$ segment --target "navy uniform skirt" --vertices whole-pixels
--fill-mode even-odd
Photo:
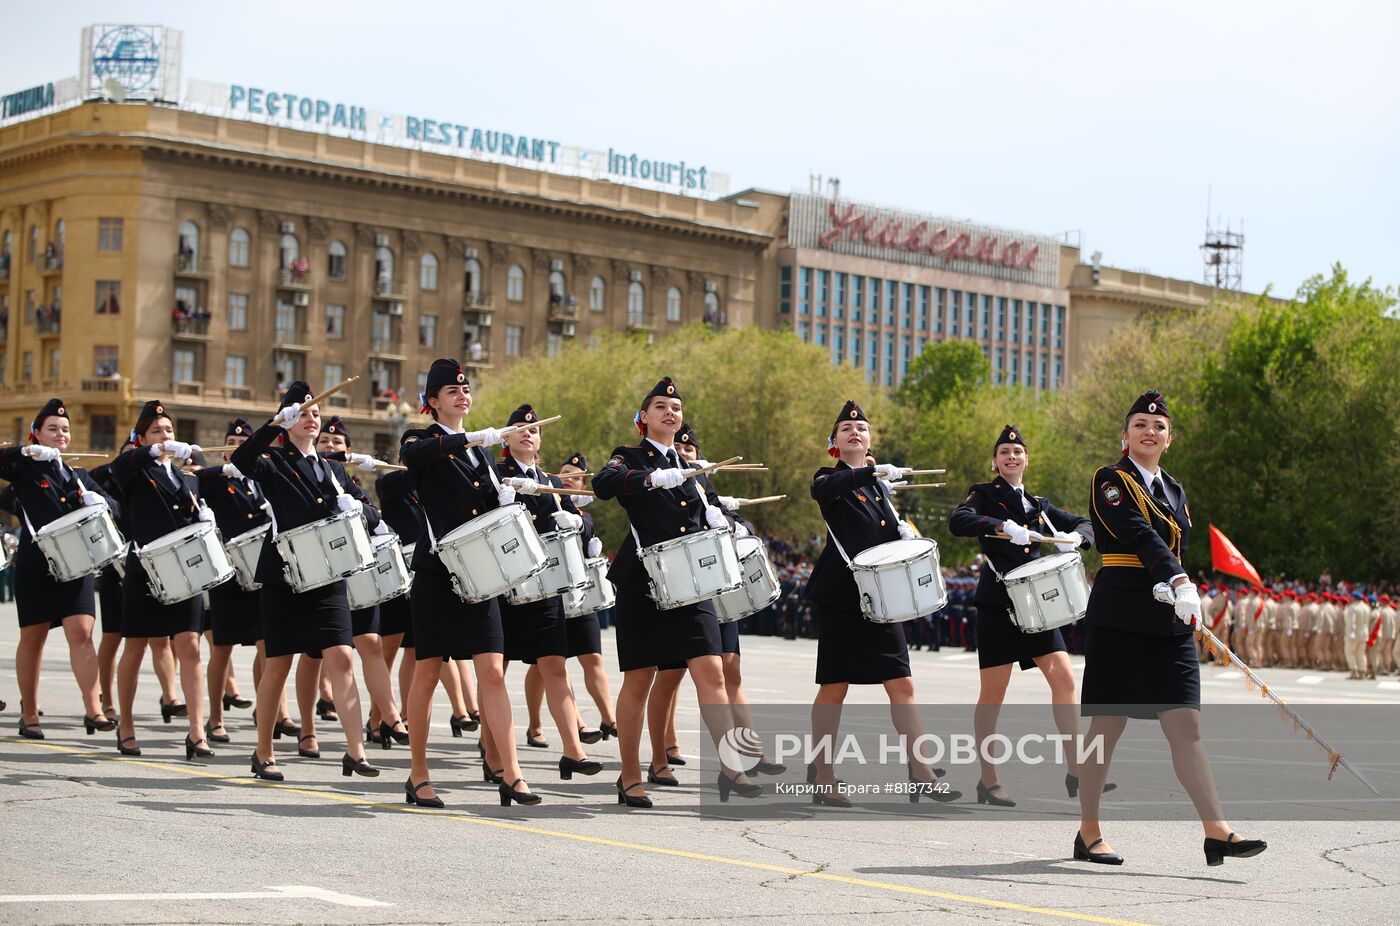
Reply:
[[[130,638],[172,637],[176,634],[184,632],[202,633],[204,622],[203,594],[172,604],[162,604],[151,596],[148,575],[135,553],[130,552],[126,561],[126,577],[123,583],[122,637]]]
[[[403,594],[384,602],[379,605],[379,633],[383,636],[387,637],[411,632],[412,618],[411,602],[410,594]]]
[[[1142,634],[1106,627],[1089,625],[1087,634],[1081,696],[1081,713],[1086,716],[1121,716],[1153,720],[1160,712],[1177,708],[1200,708],[1200,669],[1193,637],[1190,633],[1170,636]]]
[[[813,601],[813,609],[818,629],[818,648],[816,674],[816,684],[879,684],[891,679],[911,676],[907,645],[902,626],[898,623],[877,623],[865,619],[861,612],[830,607]]]
[[[1059,628],[1033,633],[1022,632],[1013,622],[1007,609],[996,605],[979,604],[976,609],[978,657],[979,668],[983,669],[1016,663],[1024,670],[1035,667],[1034,658],[1056,652],[1066,652],[1067,648]]]
[[[602,648],[599,619],[597,612],[566,620],[567,644],[567,657],[574,658],[582,655],[601,654]]]
[[[219,585],[210,590],[210,622],[215,646],[254,646],[262,637],[262,617],[259,591],[248,592],[241,588],[236,578]]]
[[[568,657],[568,633],[561,595],[552,597],[518,605],[511,604],[503,597],[500,602],[501,621],[504,633],[506,659],[535,664],[540,658],[552,656]]]
[[[299,593],[284,585],[265,584],[259,593],[265,651],[269,658],[302,653],[319,659],[323,650],[334,646],[353,646],[351,619],[345,582],[341,580],[314,590]]]
[[[107,566],[96,579],[96,591],[98,603],[101,613],[101,625],[102,633],[120,636],[121,632],[122,603],[123,595],[122,579],[113,566]]]
[[[381,628],[380,607],[377,605],[369,608],[358,609],[351,611],[352,633],[354,637],[369,634],[381,634]]]
[[[20,627],[44,624],[57,628],[66,617],[81,614],[96,615],[96,605],[93,576],[87,576],[66,582],[57,582],[49,572],[46,563],[40,568],[15,563],[14,568],[15,595]]]
[[[412,639],[405,637],[404,646],[414,646],[416,659],[469,659],[479,653],[505,653],[505,643],[498,600],[493,598],[484,602],[464,603],[453,590],[449,572],[434,555],[424,568],[416,570],[411,591]]]
[[[644,668],[682,664],[693,658],[711,655],[717,656],[723,653],[719,625],[711,601],[661,611],[644,591],[618,586],[614,613],[619,665],[622,672]]]

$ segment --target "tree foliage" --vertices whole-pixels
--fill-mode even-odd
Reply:
[[[897,400],[904,406],[931,408],[985,387],[989,382],[991,366],[983,351],[974,341],[929,341],[918,355],[910,363],[897,392]]]

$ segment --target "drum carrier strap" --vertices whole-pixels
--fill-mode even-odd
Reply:
[[[707,513],[710,507],[704,490],[693,478],[686,481],[696,484],[697,492],[702,508]],[[634,526],[632,525],[629,516],[629,530],[631,531],[639,557],[643,546],[637,533]],[[704,468],[698,464],[690,463],[690,468],[695,469],[699,469]],[[559,504],[559,499],[556,495],[556,504]],[[683,492],[685,483],[682,483],[682,490]]]
[[[822,520],[827,529],[829,534],[839,553],[849,568],[853,569],[852,558],[847,554],[832,528],[823,515]],[[893,490],[886,488],[882,498],[897,523],[902,521],[899,514],[893,505],[892,499]],[[851,491],[858,491],[857,488]]]

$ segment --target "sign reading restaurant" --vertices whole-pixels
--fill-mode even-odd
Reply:
[[[790,213],[789,244],[794,247],[830,250],[855,256],[903,262],[1052,287],[1058,284],[1058,242],[1054,238],[977,225],[968,222],[906,212],[806,194],[793,194]]]

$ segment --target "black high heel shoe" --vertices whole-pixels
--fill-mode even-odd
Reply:
[[[757,798],[762,792],[762,786],[755,783],[740,783],[726,774],[722,769],[718,775],[717,782],[720,802],[727,802],[731,793],[743,798]]]
[[[141,756],[141,752],[140,748],[136,746],[128,747],[125,744],[129,742],[134,743],[136,739],[135,735],[123,738],[118,730],[116,734],[119,754],[125,756],[137,757]]]
[[[786,772],[786,766],[780,763],[768,762],[766,758],[762,758],[753,770],[759,774],[774,775],[779,775]]]
[[[379,735],[385,742],[384,748],[389,748],[388,742],[390,739],[400,745],[409,745],[410,739],[406,724],[401,720],[392,723],[380,722]],[[402,733],[394,728],[403,726]]]
[[[1097,864],[1122,865],[1124,861],[1123,857],[1113,852],[1094,853],[1089,851],[1104,842],[1102,836],[1086,846],[1080,833],[1077,832],[1073,850],[1073,856],[1075,860],[1092,862]]]
[[[30,727],[21,717],[18,727],[18,732],[21,737],[38,740],[42,740],[46,738],[44,732],[37,725]]]
[[[580,727],[578,731],[579,738],[581,743],[590,745],[598,743],[603,737],[602,729],[590,730]]]
[[[561,780],[571,780],[574,773],[589,776],[595,775],[603,769],[603,763],[589,759],[577,760],[565,755],[559,759],[559,772]]]
[[[998,806],[1012,807],[1016,806],[1016,802],[1004,796],[999,797],[992,792],[999,790],[1005,791],[998,783],[988,788],[979,781],[976,788],[977,803]]]
[[[356,774],[365,777],[378,777],[380,770],[368,764],[364,758],[354,759],[347,753],[342,756],[342,773],[346,778]]]
[[[1263,840],[1235,839],[1236,834],[1232,832],[1225,841],[1207,837],[1204,841],[1204,849],[1207,865],[1212,867],[1222,865],[1226,857],[1247,858],[1257,856],[1267,849],[1267,843]]]
[[[466,716],[460,717],[454,715],[450,717],[450,725],[453,738],[460,738],[465,730],[470,729],[474,729],[467,726],[470,722]]]
[[[97,715],[93,717],[84,717],[84,725],[87,735],[92,735],[96,732],[110,732],[116,728],[116,721],[103,715]]]
[[[839,808],[850,808],[854,805],[849,799],[838,791],[837,787],[845,782],[837,778],[837,785],[829,786],[819,785],[812,781],[812,805],[827,806]]]
[[[295,737],[300,737],[300,725],[293,722],[289,717],[283,717],[278,720],[273,729],[273,735],[274,739],[279,739],[284,736]]]
[[[615,724],[600,723],[599,730],[602,735],[602,740],[606,741],[610,737],[617,738],[617,728]]]
[[[504,770],[494,771],[483,765],[483,779],[486,783],[499,785],[504,784],[504,780],[501,774]]]
[[[374,728],[369,721],[366,721],[364,732],[366,742],[372,744],[381,744],[386,749],[391,748],[391,744],[382,744],[380,734]]]
[[[208,747],[207,740],[202,738],[198,741],[191,741],[187,733],[184,743],[186,758],[189,761],[195,758],[209,758],[215,755],[214,751]]]
[[[673,766],[684,766],[688,763],[679,753],[679,749],[678,745],[673,745],[666,748],[666,756],[668,763]]]
[[[543,737],[542,732],[539,736],[527,729],[526,743],[528,747],[539,748],[548,748],[549,744]]]
[[[299,738],[298,743],[298,756],[310,759],[319,759],[321,756],[319,749],[311,749],[302,747],[301,743],[310,740],[317,740],[316,734],[307,734]]]
[[[640,781],[624,787],[620,777],[615,783],[617,791],[617,804],[632,808],[649,809],[653,807],[653,801],[647,796],[632,796],[626,792],[643,785]]]
[[[256,778],[269,781],[280,782],[284,780],[284,774],[275,768],[276,762],[275,757],[263,762],[255,751],[251,757],[251,770]]]
[[[1076,798],[1079,790],[1079,781],[1078,777],[1067,773],[1065,779],[1065,787],[1070,798]],[[1116,789],[1116,784],[1111,782],[1105,782],[1104,786],[1101,793],[1106,793]]]
[[[938,787],[943,781],[924,781],[914,778],[911,765],[910,770],[910,787],[909,802],[917,804],[921,797],[926,797],[938,803],[948,803],[959,799],[962,795],[961,791],[950,790],[942,790]],[[933,773],[937,778],[942,770],[932,769]]]
[[[418,792],[422,789],[431,786],[431,781],[426,779],[417,785],[413,784],[410,777],[405,784],[406,803],[426,808],[441,809],[445,807],[444,802],[436,796],[430,798],[419,796]]]
[[[367,739],[371,742],[378,743],[382,749],[387,750],[391,749],[394,744],[394,740],[391,735],[392,731],[388,724],[382,721],[377,730],[369,733],[369,723],[366,724],[367,730]]]
[[[206,720],[205,729],[206,737],[210,742],[224,744],[230,743],[231,739],[222,723],[216,726]],[[215,729],[224,729],[223,733],[214,733]]]
[[[163,696],[159,699],[160,711],[163,723],[168,724],[172,723],[172,718],[187,716],[187,706],[184,704],[176,704],[164,702]]]
[[[251,700],[243,698],[241,695],[234,695],[224,694],[222,697],[223,708],[226,712],[232,708],[243,709],[247,709],[251,707],[253,703]]]
[[[500,797],[500,805],[507,808],[513,801],[524,806],[533,806],[542,802],[540,796],[531,792],[516,791],[514,785],[523,783],[523,779],[518,778],[509,784],[501,783],[498,789]]]
[[[480,727],[480,712],[468,710],[468,715],[469,721],[463,724],[463,728],[468,732],[474,732]]]
[[[659,774],[656,770],[649,766],[647,774],[647,783],[665,786],[674,787],[679,785],[678,780],[673,775],[667,774]],[[663,765],[661,771],[663,772],[670,767]]]
[[[320,720],[331,722],[338,721],[338,715],[333,701],[321,698],[317,698],[316,707],[317,713]]]

